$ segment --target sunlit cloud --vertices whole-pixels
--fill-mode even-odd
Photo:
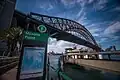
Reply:
[[[51,39],[51,41],[49,41],[48,48],[48,52],[52,51],[57,52],[64,52],[65,51],[65,47],[66,48],[72,47],[70,48],[74,47],[74,43],[69,42],[61,40],[58,41],[54,39]]]
[[[51,51],[62,53],[63,52],[64,53],[65,52],[65,48],[72,48],[76,46],[78,48],[84,47],[85,46],[74,44],[76,43],[73,43],[61,40],[58,41],[54,38],[50,38],[49,42],[48,43],[48,52],[52,52]]]

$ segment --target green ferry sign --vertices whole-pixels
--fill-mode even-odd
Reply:
[[[46,42],[48,39],[48,34],[46,33],[42,33],[29,31],[24,31],[24,39],[27,40],[31,40],[42,41]]]

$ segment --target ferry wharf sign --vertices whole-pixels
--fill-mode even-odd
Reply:
[[[44,32],[48,31],[47,30],[47,28],[43,25],[39,25],[37,28],[37,29],[39,32],[25,31],[24,32],[24,39],[27,40],[33,40],[46,42],[48,39],[48,34]]]
[[[30,40],[41,41],[46,42],[48,39],[48,34],[46,33],[42,33],[29,31],[24,31],[24,39],[26,40]]]

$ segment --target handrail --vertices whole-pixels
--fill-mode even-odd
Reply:
[[[60,68],[56,69],[52,66],[48,64],[49,68],[50,67],[59,75],[65,80],[73,80],[63,72],[59,70],[61,69],[58,69]]]
[[[3,57],[5,58],[0,58],[0,75],[4,74],[6,72],[11,69],[17,65],[19,61],[19,57]]]
[[[0,67],[0,75],[1,75],[13,68],[18,64],[18,61],[14,61],[16,62],[12,62],[12,63],[1,66]]]

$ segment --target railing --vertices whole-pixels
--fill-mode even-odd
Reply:
[[[56,73],[58,76],[58,80],[73,80],[68,76],[62,71],[58,68],[59,69],[56,69],[52,66],[48,64],[49,68],[51,68],[55,73],[56,71]],[[55,79],[53,78],[51,78],[51,80]]]
[[[1,58],[0,59],[0,75],[4,74],[6,72],[15,67],[18,63],[19,58],[17,57],[3,57]]]

